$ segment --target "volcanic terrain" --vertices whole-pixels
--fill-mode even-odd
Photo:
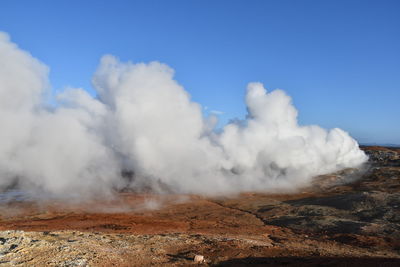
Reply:
[[[95,200],[91,202],[69,203],[48,200],[34,201],[14,197],[11,190],[0,195],[0,266],[142,266],[152,265],[167,266],[182,266],[202,264],[208,266],[245,266],[249,265],[270,266],[282,265],[289,266],[334,266],[346,264],[346,266],[400,266],[400,148],[362,147],[371,159],[363,171],[350,169],[333,174],[316,177],[312,186],[294,193],[280,194],[246,193],[234,196],[209,198],[191,195],[162,195],[122,193],[112,200]],[[203,255],[205,261],[197,264],[193,260],[195,255]]]

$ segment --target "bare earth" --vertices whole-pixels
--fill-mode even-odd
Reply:
[[[124,193],[112,201],[94,201],[90,203],[68,204],[52,201],[3,201],[0,205],[0,266],[145,266],[149,265],[176,266],[199,265],[192,260],[196,254],[204,255],[206,261],[202,264],[208,266],[246,266],[250,265],[269,266],[283,265],[288,266],[335,266],[339,265],[354,266],[400,266],[400,150],[391,148],[363,147],[371,155],[370,165],[366,173],[360,174],[351,170],[315,178],[314,185],[295,194],[274,194],[249,193],[223,198],[209,198],[187,195],[160,195]]]

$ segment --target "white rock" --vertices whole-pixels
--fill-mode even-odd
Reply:
[[[201,263],[205,262],[205,260],[203,255],[195,255],[194,260],[195,263]]]

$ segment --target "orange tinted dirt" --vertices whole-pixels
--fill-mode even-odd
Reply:
[[[192,233],[233,234],[252,234],[256,235],[270,232],[271,227],[267,227],[252,214],[230,208],[206,198],[195,196],[170,195],[166,196],[148,195],[142,195],[123,193],[115,201],[102,202],[98,201],[90,203],[51,203],[47,202],[33,203],[10,203],[2,210],[0,230],[7,230],[12,229],[30,231],[51,231],[68,230],[139,234],[175,233],[179,232]]]

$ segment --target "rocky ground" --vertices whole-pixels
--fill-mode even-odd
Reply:
[[[205,198],[197,196],[167,195],[161,196],[124,193],[112,201],[97,201],[90,203],[69,203],[4,199],[0,205],[0,266],[142,266],[152,265],[173,266],[202,265],[209,266],[246,266],[250,265],[269,266],[283,265],[290,266],[335,266],[339,265],[354,266],[400,266],[400,148],[362,147],[370,157],[370,162],[363,172],[347,170],[334,174],[316,177],[313,186],[295,194],[269,194],[249,193],[227,198]],[[204,255],[204,263],[194,263],[194,255]]]

